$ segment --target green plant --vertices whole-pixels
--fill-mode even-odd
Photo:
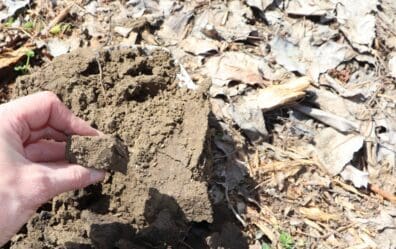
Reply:
[[[15,21],[13,17],[10,17],[6,20],[5,25],[7,27],[11,27],[14,22]]]
[[[30,21],[29,21],[25,23],[24,22],[23,27],[24,29],[30,31],[34,28],[35,24],[34,22]]]
[[[262,245],[261,249],[271,249],[270,245],[268,245],[268,244],[264,242]]]
[[[30,67],[30,59],[35,56],[35,55],[34,51],[30,50],[26,52],[26,60],[25,64],[14,67],[14,70],[18,72],[25,73],[29,71]]]
[[[291,235],[288,233],[284,231],[282,231],[280,232],[279,241],[280,243],[282,248],[285,249],[293,249],[294,247],[294,241]]]
[[[58,35],[62,33],[64,33],[70,30],[71,28],[71,24],[69,23],[62,23],[58,24],[52,27],[49,32],[54,35]]]

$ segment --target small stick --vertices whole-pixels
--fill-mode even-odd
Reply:
[[[150,45],[159,45],[158,41],[155,38],[150,32],[145,29],[145,30],[142,31],[141,35],[142,39],[148,43]]]
[[[47,35],[48,33],[51,29],[53,27],[63,20],[69,13],[71,9],[74,5],[74,3],[71,3],[56,16],[47,26],[41,33],[43,35]]]
[[[229,11],[227,10],[224,15],[221,22],[221,26],[224,26],[226,23],[229,15]]]
[[[386,199],[393,203],[396,203],[396,196],[391,193],[385,191],[381,189],[380,189],[378,185],[369,184],[369,189],[373,192],[379,195],[385,199]]]
[[[348,229],[356,226],[356,223],[351,223],[351,224],[341,227],[335,230],[338,232],[339,233],[340,233]]]
[[[4,27],[5,29],[12,30],[17,30],[23,33],[29,37],[30,38],[32,38],[32,35],[30,34],[22,28],[18,27]]]
[[[107,39],[105,43],[106,47],[107,46],[111,43],[113,37],[112,34],[112,15],[110,15],[109,18],[108,33],[109,34]]]
[[[355,194],[363,198],[367,197],[366,196],[359,192],[357,189],[350,185],[344,183],[339,180],[335,179],[334,178],[333,183],[337,184],[341,187],[347,191]]]
[[[179,243],[190,249],[193,249],[190,245],[185,242],[180,240]]]
[[[225,191],[225,195],[228,205],[228,206],[231,210],[240,223],[244,226],[242,227],[247,227],[247,224],[243,219],[238,213],[233,206],[230,201],[228,193],[228,186],[224,183],[220,183],[216,182],[217,184],[222,186],[223,187]]]
[[[108,100],[107,93],[104,86],[103,81],[103,73],[101,65],[97,56],[96,55],[95,59],[98,65],[99,73],[99,80],[102,88],[103,94],[105,98],[106,103],[108,103]]]

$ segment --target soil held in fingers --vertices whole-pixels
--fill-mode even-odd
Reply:
[[[104,170],[114,170],[126,174],[127,170],[127,166],[129,159],[127,147],[122,142],[119,138],[109,135],[105,135],[101,136],[69,136],[67,140],[66,149],[66,159],[71,163],[79,164],[86,167]]]

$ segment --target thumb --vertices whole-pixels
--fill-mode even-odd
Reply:
[[[86,168],[79,165],[74,164],[62,163],[42,163],[38,166],[42,168],[42,172],[45,174],[45,181],[40,184],[44,185],[46,200],[47,201],[55,196],[68,191],[79,189],[103,180],[105,176],[105,172],[93,169]]]

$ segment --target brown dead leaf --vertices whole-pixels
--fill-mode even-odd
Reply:
[[[298,78],[292,79],[280,85],[272,85],[263,89],[260,89],[246,96],[239,101],[241,106],[245,109],[256,108],[260,109],[265,112],[272,110],[279,107],[287,105],[305,96],[305,91],[310,85],[311,80],[307,77],[300,77]]]
[[[270,239],[272,243],[276,244],[277,240],[277,238],[279,235],[274,227],[278,226],[279,224],[276,219],[271,210],[268,209],[268,207],[262,207],[263,209],[262,208],[259,214],[254,208],[248,207],[247,206],[246,213],[250,220],[252,224],[253,224],[258,228]]]
[[[24,46],[17,49],[18,50],[6,51],[0,54],[0,69],[11,66],[17,63],[22,57],[26,55],[27,51],[29,51],[33,49],[33,47],[29,46]]]
[[[303,194],[303,192],[301,186],[292,185],[287,188],[286,196],[290,199],[295,200],[299,199]]]
[[[269,82],[263,78],[260,68],[264,61],[259,57],[239,52],[227,52],[220,56],[214,57],[209,59],[206,65],[208,72],[212,79],[212,84],[219,86],[226,86],[229,82],[234,81],[252,85],[256,84],[262,86],[269,85]]]
[[[191,53],[195,55],[206,55],[218,53],[220,44],[219,42],[207,39],[202,39],[191,36],[182,41],[180,45],[187,52]]]
[[[334,214],[330,214],[323,211],[316,207],[308,208],[301,207],[300,209],[299,207],[299,212],[305,216],[306,218],[317,221],[327,222],[331,220],[337,221],[339,218],[339,216]]]
[[[321,226],[311,220],[307,219],[304,219],[304,223],[313,228],[317,230],[322,233],[325,233],[324,229],[320,227]]]
[[[272,242],[276,241],[276,235],[272,232],[276,229],[271,228],[266,224],[263,222],[259,220],[257,221],[254,222],[254,223],[268,238]]]

